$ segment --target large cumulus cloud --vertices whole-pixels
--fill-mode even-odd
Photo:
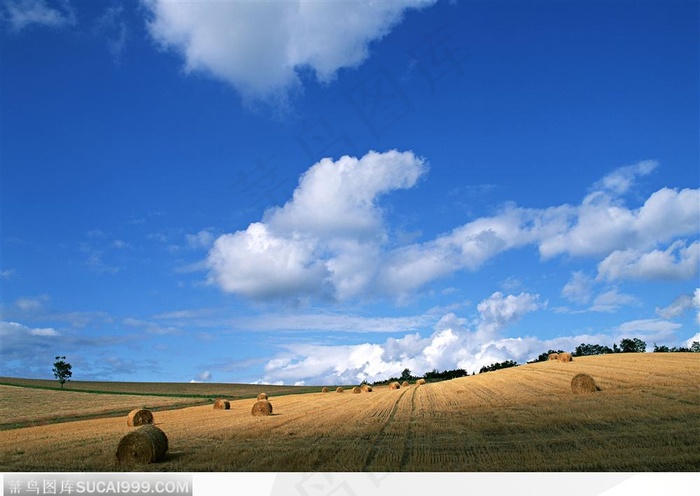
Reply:
[[[245,96],[264,98],[283,93],[300,84],[300,72],[310,70],[321,83],[331,80],[339,69],[358,66],[369,56],[370,44],[386,36],[401,20],[406,10],[423,8],[434,4],[436,0],[348,1],[319,1],[293,0],[281,2],[265,1],[197,1],[143,0],[151,15],[149,29],[152,36],[158,43],[177,52],[184,58],[186,71],[197,71],[209,74],[234,86]]]

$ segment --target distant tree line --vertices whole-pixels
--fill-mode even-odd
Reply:
[[[505,360],[507,361],[492,364],[487,366],[483,366],[478,373],[483,373],[503,369],[513,367],[518,365],[517,361],[511,360]]]
[[[434,381],[447,380],[462,377],[468,376],[469,375],[466,370],[459,368],[452,370],[446,370],[439,372],[435,369],[425,374],[424,377],[427,381]]]
[[[577,346],[572,354],[575,357],[617,353],[642,353],[646,351],[647,344],[639,338],[626,338],[621,340],[619,344],[613,344],[612,349],[608,346],[597,344],[587,344],[583,343]],[[690,347],[679,347],[657,346],[655,342],[653,352],[700,352],[700,342],[694,341]],[[550,349],[528,363],[547,361],[550,354],[555,353],[563,353],[563,350],[554,350]]]

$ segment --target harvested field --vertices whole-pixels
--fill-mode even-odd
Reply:
[[[139,395],[95,394],[80,392],[53,390],[45,390],[20,387],[0,386],[0,430],[11,428],[106,416],[125,417],[135,408],[144,408],[154,411],[211,403],[206,399]]]
[[[231,410],[213,411],[211,404],[159,412],[155,424],[168,436],[169,450],[164,460],[139,469],[151,471],[262,471],[266,472],[399,471],[697,471],[700,464],[700,354],[669,353],[581,357],[569,363],[541,362],[473,376],[392,391],[387,386],[375,387],[372,395],[331,395],[318,392],[300,395],[275,395],[274,414],[263,418],[251,416],[251,400],[231,401]],[[114,451],[120,439],[131,431],[122,418],[107,418],[0,431],[0,468],[4,471],[125,471],[116,463]],[[602,391],[589,395],[572,394],[571,377],[582,372],[592,374]]]

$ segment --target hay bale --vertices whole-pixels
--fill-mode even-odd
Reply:
[[[372,392],[373,390],[372,386],[371,386],[368,384],[363,384],[361,387],[362,391],[365,392]]]
[[[343,393],[344,391],[343,387],[340,387],[340,386],[336,388],[336,392],[339,393]]]
[[[404,381],[401,385],[401,387],[408,387],[410,385],[408,381]]]
[[[417,386],[418,385],[422,385],[426,384],[426,383],[425,379],[421,378],[416,381]]]
[[[577,394],[580,393],[584,393],[600,391],[600,387],[596,384],[594,379],[589,375],[584,373],[580,373],[572,378],[571,384],[572,392]]]
[[[148,424],[153,424],[154,420],[152,413],[146,409],[134,409],[128,414],[127,419],[127,426],[140,426]]]
[[[393,382],[389,385],[389,389],[394,390],[400,389],[401,386],[400,385],[398,382]]]
[[[362,391],[361,387],[357,386],[353,388],[352,392],[355,394],[360,394]]]
[[[559,358],[559,354],[557,353],[552,353],[548,355],[548,359],[549,361],[558,360]]]
[[[266,393],[262,392],[257,396],[257,400],[266,400],[268,399],[268,395]]]
[[[558,361],[566,363],[572,361],[572,355],[569,353],[559,353],[558,356]]]
[[[214,404],[213,408],[216,410],[226,410],[230,409],[230,402],[227,400],[221,399],[217,399]]]
[[[163,431],[157,427],[151,424],[146,424],[128,434],[121,439],[117,448],[116,457],[120,464],[146,464],[155,462],[161,460],[165,455],[168,449],[168,441],[167,437]]]
[[[259,400],[254,404],[252,408],[252,412],[251,412],[253,416],[266,416],[271,414],[273,410],[272,405],[268,400]]]
[[[321,391],[323,393],[328,393],[329,391],[328,387],[323,387]]]

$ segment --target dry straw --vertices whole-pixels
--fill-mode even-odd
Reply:
[[[395,390],[400,389],[401,386],[400,385],[398,382],[393,382],[389,385],[389,389]]]
[[[571,362],[573,359],[571,354],[569,353],[559,353],[558,356],[558,361],[563,362]]]
[[[365,392],[372,392],[373,390],[372,386],[371,386],[367,384],[363,384],[361,387],[362,391]]]
[[[140,426],[148,424],[153,424],[154,420],[152,413],[146,409],[135,409],[130,412],[127,417],[127,426]]]
[[[410,385],[408,381],[404,381],[401,386],[404,387],[408,387]]]
[[[226,410],[230,409],[230,402],[227,400],[221,399],[217,399],[214,404],[213,408],[216,410]]]
[[[271,414],[273,410],[272,405],[268,400],[258,400],[253,406],[251,412],[253,416],[266,416]]]
[[[345,392],[343,388],[339,386],[339,387],[336,388],[336,392],[341,393]]]
[[[589,375],[584,373],[580,373],[572,378],[571,384],[572,392],[575,393],[584,393],[600,391],[600,387],[596,383],[594,379]]]
[[[548,355],[548,360],[552,361],[554,360],[558,360],[559,358],[559,354],[557,353],[552,353]]]
[[[416,381],[417,386],[418,385],[422,385],[426,384],[426,383],[425,379],[421,378]]]
[[[116,457],[119,463],[124,464],[146,464],[155,462],[161,460],[165,455],[168,449],[168,441],[167,437],[163,431],[157,427],[151,424],[147,424],[124,436],[119,443],[116,453]]]
[[[266,393],[262,392],[257,396],[257,400],[266,400],[268,399],[268,395]]]
[[[362,388],[358,386],[354,387],[353,390],[352,390],[354,394],[360,394],[362,392]]]
[[[329,391],[328,387],[323,387],[321,391],[323,393],[328,393]]]

